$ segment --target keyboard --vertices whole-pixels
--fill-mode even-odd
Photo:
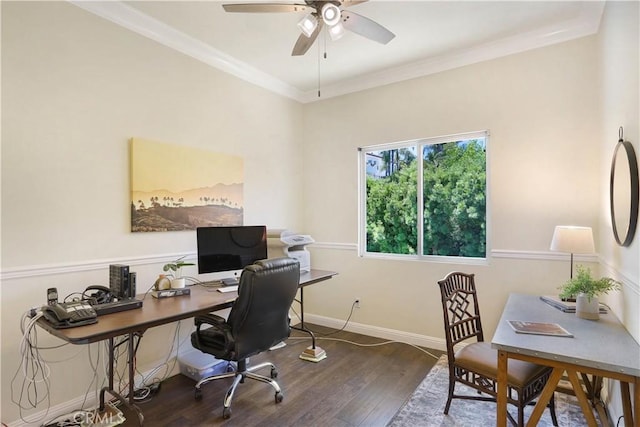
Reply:
[[[224,293],[231,292],[237,292],[238,288],[238,285],[234,285],[236,286],[225,286],[217,288],[217,291],[220,292]]]

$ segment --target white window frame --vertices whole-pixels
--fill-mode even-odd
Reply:
[[[490,238],[491,234],[490,172],[489,138],[490,134],[488,130],[478,131],[454,134],[376,145],[367,146],[358,148],[358,211],[359,215],[358,226],[358,253],[360,257],[429,262],[474,265],[488,265],[491,251]],[[486,170],[485,193],[486,205],[485,218],[485,257],[444,256],[438,255],[423,255],[424,199],[423,167],[417,167],[417,234],[418,238],[417,247],[418,255],[367,252],[366,247],[366,153],[372,151],[379,151],[404,148],[411,146],[417,146],[417,158],[421,159],[424,146],[464,140],[483,138],[485,142],[485,166]]]

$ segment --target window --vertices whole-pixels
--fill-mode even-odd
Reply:
[[[361,205],[360,237],[359,242],[361,255],[389,255],[410,258],[445,257],[485,259],[487,251],[487,185],[486,181],[488,132],[476,132],[360,148]]]

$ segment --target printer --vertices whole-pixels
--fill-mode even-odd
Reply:
[[[315,242],[311,236],[299,234],[289,230],[267,230],[267,236],[268,254],[269,258],[282,257],[282,256],[294,258],[298,260],[300,264],[300,272],[307,272],[311,270],[310,261],[310,253],[307,251],[306,246]]]

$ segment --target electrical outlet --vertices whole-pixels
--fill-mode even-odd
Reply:
[[[360,308],[361,299],[360,298],[356,298],[354,302],[355,308]]]

